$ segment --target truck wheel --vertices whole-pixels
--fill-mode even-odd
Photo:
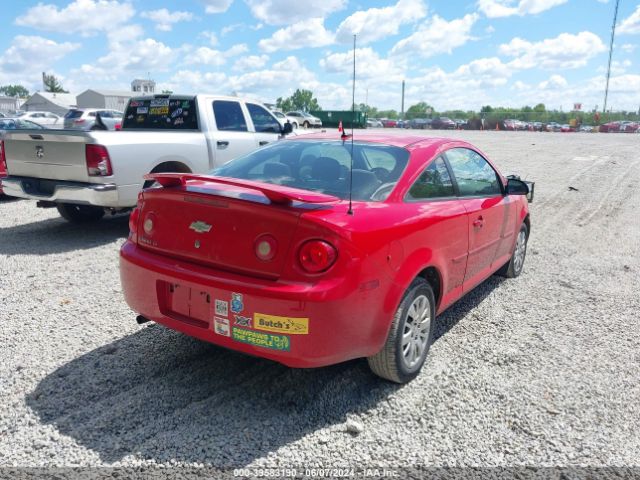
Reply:
[[[496,272],[497,275],[506,277],[507,278],[514,278],[520,275],[522,271],[526,255],[526,250],[528,238],[528,230],[527,226],[524,222],[520,228],[513,253],[510,260]]]
[[[66,220],[73,223],[86,223],[98,221],[104,216],[105,212],[103,208],[94,206],[62,203],[57,203],[57,209],[61,216]]]
[[[416,278],[407,290],[394,316],[387,340],[380,352],[368,358],[369,367],[375,374],[385,379],[398,383],[407,383],[418,375],[425,361],[429,349],[433,341],[433,335],[435,323],[435,299],[433,291],[428,282],[422,278]]]

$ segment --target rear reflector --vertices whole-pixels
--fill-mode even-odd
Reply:
[[[107,149],[103,145],[88,144],[86,147],[86,162],[88,174],[90,176],[109,176],[113,174],[109,155]]]
[[[137,242],[137,236],[138,222],[140,211],[140,207],[135,207],[130,214],[129,221],[129,228],[130,232],[129,235],[129,239],[133,241],[133,242]]]

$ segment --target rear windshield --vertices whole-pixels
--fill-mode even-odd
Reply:
[[[79,118],[83,115],[83,111],[81,110],[69,110],[64,116],[64,118],[71,119]]]
[[[212,171],[212,175],[265,182],[334,195],[342,199],[349,199],[349,187],[352,182],[352,199],[364,201],[382,201],[386,199],[397,183],[408,162],[409,152],[402,148],[374,143],[362,142],[354,142],[353,155],[353,174],[350,182],[351,142],[333,141],[292,141],[278,142],[232,161]]]
[[[194,130],[198,129],[197,113],[195,99],[178,99],[166,97],[162,98],[132,99],[129,103],[123,118],[122,129],[151,129],[174,130]]]

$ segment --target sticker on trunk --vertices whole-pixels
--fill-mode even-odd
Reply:
[[[264,331],[280,333],[307,335],[309,332],[309,318],[301,318],[278,316],[259,313],[254,313],[254,317],[253,328]]]
[[[215,315],[217,315],[227,317],[228,315],[228,302],[226,301],[216,299],[215,302]]]
[[[229,320],[225,318],[214,317],[214,329],[215,333],[221,335],[225,336],[230,337],[230,327]]]
[[[252,319],[249,317],[247,317],[239,315],[234,315],[235,320],[234,325],[238,325],[236,326],[251,328],[251,323]]]
[[[278,335],[263,333],[236,327],[233,327],[232,332],[233,339],[239,342],[270,349],[284,351],[290,351],[290,337],[283,335]]]
[[[231,311],[234,313],[240,313],[244,310],[243,296],[242,294],[234,293],[232,293],[231,307]]]

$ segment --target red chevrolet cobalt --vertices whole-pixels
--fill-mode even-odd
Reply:
[[[317,367],[366,356],[372,370],[379,376],[398,383],[408,382],[419,373],[433,339],[436,315],[495,272],[514,278],[522,271],[530,225],[527,199],[528,185],[518,179],[503,177],[486,157],[472,145],[458,140],[390,135],[359,135],[348,139],[319,134],[280,141],[232,161],[207,175],[153,174],[157,186],[143,191],[130,219],[130,237],[121,249],[121,275],[124,294],[140,323],[150,320],[217,345],[273,360],[292,367]]]

